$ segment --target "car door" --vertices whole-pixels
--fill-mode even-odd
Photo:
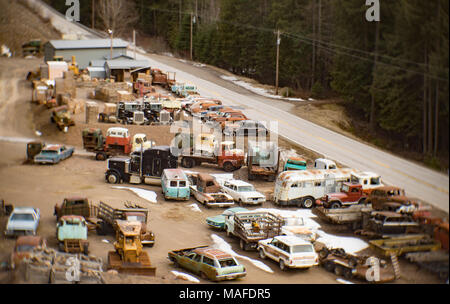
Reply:
[[[187,269],[191,271],[195,272],[199,271],[196,269],[198,268],[197,265],[199,262],[201,258],[201,256],[195,253],[190,253],[188,256],[182,257],[182,266]]]
[[[272,239],[272,241],[268,243],[265,249],[266,249],[266,254],[270,255],[273,259],[277,260],[278,258],[277,249],[279,241],[275,239]]]

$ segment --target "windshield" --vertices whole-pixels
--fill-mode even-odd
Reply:
[[[240,186],[239,188],[238,186],[238,191],[241,192],[249,192],[254,191],[254,190],[253,186]]]
[[[304,244],[306,245],[295,245],[291,247],[291,253],[301,253],[314,252],[314,250],[313,246],[309,244]]]
[[[238,266],[237,261],[232,258],[225,258],[227,259],[223,259],[219,260],[219,264],[221,268],[227,267]]]
[[[381,184],[381,178],[379,177],[372,177],[370,180],[370,184],[373,185],[377,185]]]
[[[131,216],[127,216],[127,220],[130,221],[138,221],[142,223],[145,222],[145,217],[143,216],[133,215],[129,215]]]
[[[34,219],[32,214],[27,213],[21,214],[17,213],[12,215],[11,220],[18,221],[33,221]]]
[[[343,185],[342,188],[343,193],[344,192],[348,192],[349,190],[349,189],[348,185]]]

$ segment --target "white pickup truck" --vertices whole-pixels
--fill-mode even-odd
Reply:
[[[319,264],[319,260],[318,255],[315,251],[314,247],[311,243],[306,241],[301,238],[293,236],[275,236],[275,237],[258,241],[258,249],[260,258],[264,259],[267,257],[278,262],[281,270],[285,270],[287,268],[309,268]]]
[[[240,205],[244,204],[257,205],[262,205],[266,201],[266,197],[261,193],[255,190],[254,186],[244,181],[238,180],[230,180],[220,181],[219,179],[219,183],[221,186],[222,191],[232,196],[235,202],[236,202]]]

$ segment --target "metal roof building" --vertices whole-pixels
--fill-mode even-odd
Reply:
[[[80,69],[84,69],[89,65],[90,61],[97,60],[103,60],[110,57],[111,39],[90,39],[86,40],[51,40],[44,45],[44,58],[45,62],[53,60],[54,56],[62,56],[64,60],[69,62],[72,60],[72,56],[75,56],[76,60]],[[126,55],[128,43],[121,39],[115,38],[112,45],[113,51],[113,58],[122,55]]]

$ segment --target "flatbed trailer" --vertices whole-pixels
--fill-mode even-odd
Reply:
[[[373,240],[369,241],[369,246],[380,254],[385,256],[389,256],[393,255],[400,256],[406,253],[415,252],[432,251],[441,249],[441,244],[437,241],[424,234],[416,234],[414,235],[406,235],[400,236],[384,239]]]
[[[282,217],[269,212],[243,212],[234,215],[234,231],[231,233],[240,239],[240,248],[243,250],[256,249],[258,245],[258,241],[281,235],[281,229],[284,222]]]
[[[371,204],[367,205],[362,204],[360,205],[353,205],[348,207],[331,209],[320,206],[313,209],[313,213],[323,220],[332,224],[345,225],[349,225],[353,230],[361,228],[363,216],[363,213],[372,211]]]

